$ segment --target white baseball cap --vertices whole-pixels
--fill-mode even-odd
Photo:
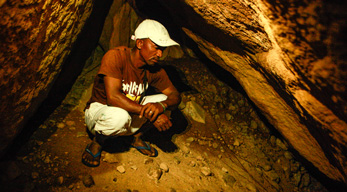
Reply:
[[[176,45],[180,45],[179,44],[171,39],[167,30],[162,24],[154,20],[147,19],[143,21],[142,21],[136,29],[135,31],[135,35],[134,35],[130,38],[134,40],[139,39],[141,39],[148,38],[154,42],[156,44],[160,46],[165,47]]]

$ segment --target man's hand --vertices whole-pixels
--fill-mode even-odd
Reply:
[[[164,111],[164,109],[162,105],[158,103],[147,103],[146,105],[142,106],[139,117],[141,118],[144,117],[148,119],[152,122],[157,119],[158,115],[162,114]]]
[[[172,123],[168,117],[164,114],[160,114],[156,120],[154,121],[153,125],[160,131],[165,131],[169,129],[172,125]]]

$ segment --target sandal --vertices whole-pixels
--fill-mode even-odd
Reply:
[[[152,151],[152,148],[148,143],[144,142],[146,145],[147,146],[136,146],[132,145],[130,146],[136,149],[142,154],[147,156],[154,157],[158,156],[158,151],[154,148],[153,147],[155,154],[152,156],[142,152],[141,150],[145,150]]]
[[[102,150],[100,150],[97,154],[93,154],[89,149],[90,144],[88,144],[85,150],[85,152],[86,152],[92,156],[93,158],[92,162],[93,161],[95,161],[95,159],[101,155]],[[100,165],[100,158],[98,164],[94,165],[96,164],[92,164],[86,161],[87,160],[82,157],[82,163],[89,167],[96,167]]]

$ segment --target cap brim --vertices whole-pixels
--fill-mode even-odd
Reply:
[[[165,42],[163,41],[157,40],[153,38],[150,38],[151,40],[152,41],[156,44],[162,47],[166,47],[173,46],[177,45],[180,46],[178,43],[171,39],[166,40]]]

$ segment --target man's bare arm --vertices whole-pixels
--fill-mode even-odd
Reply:
[[[133,113],[140,114],[140,113],[142,106],[131,100],[124,95],[122,91],[122,81],[119,79],[111,77],[105,76],[104,79],[105,86],[107,99],[107,104],[113,106],[122,108],[131,113]]]
[[[165,109],[173,109],[180,103],[181,99],[179,92],[176,89],[173,85],[170,86],[161,92],[167,96],[167,99],[164,101],[156,103],[149,103],[143,106],[140,112],[140,117],[144,116],[150,120],[152,123],[156,118],[157,120],[158,115],[162,114],[163,113]],[[162,106],[163,104],[164,106],[164,107]]]

